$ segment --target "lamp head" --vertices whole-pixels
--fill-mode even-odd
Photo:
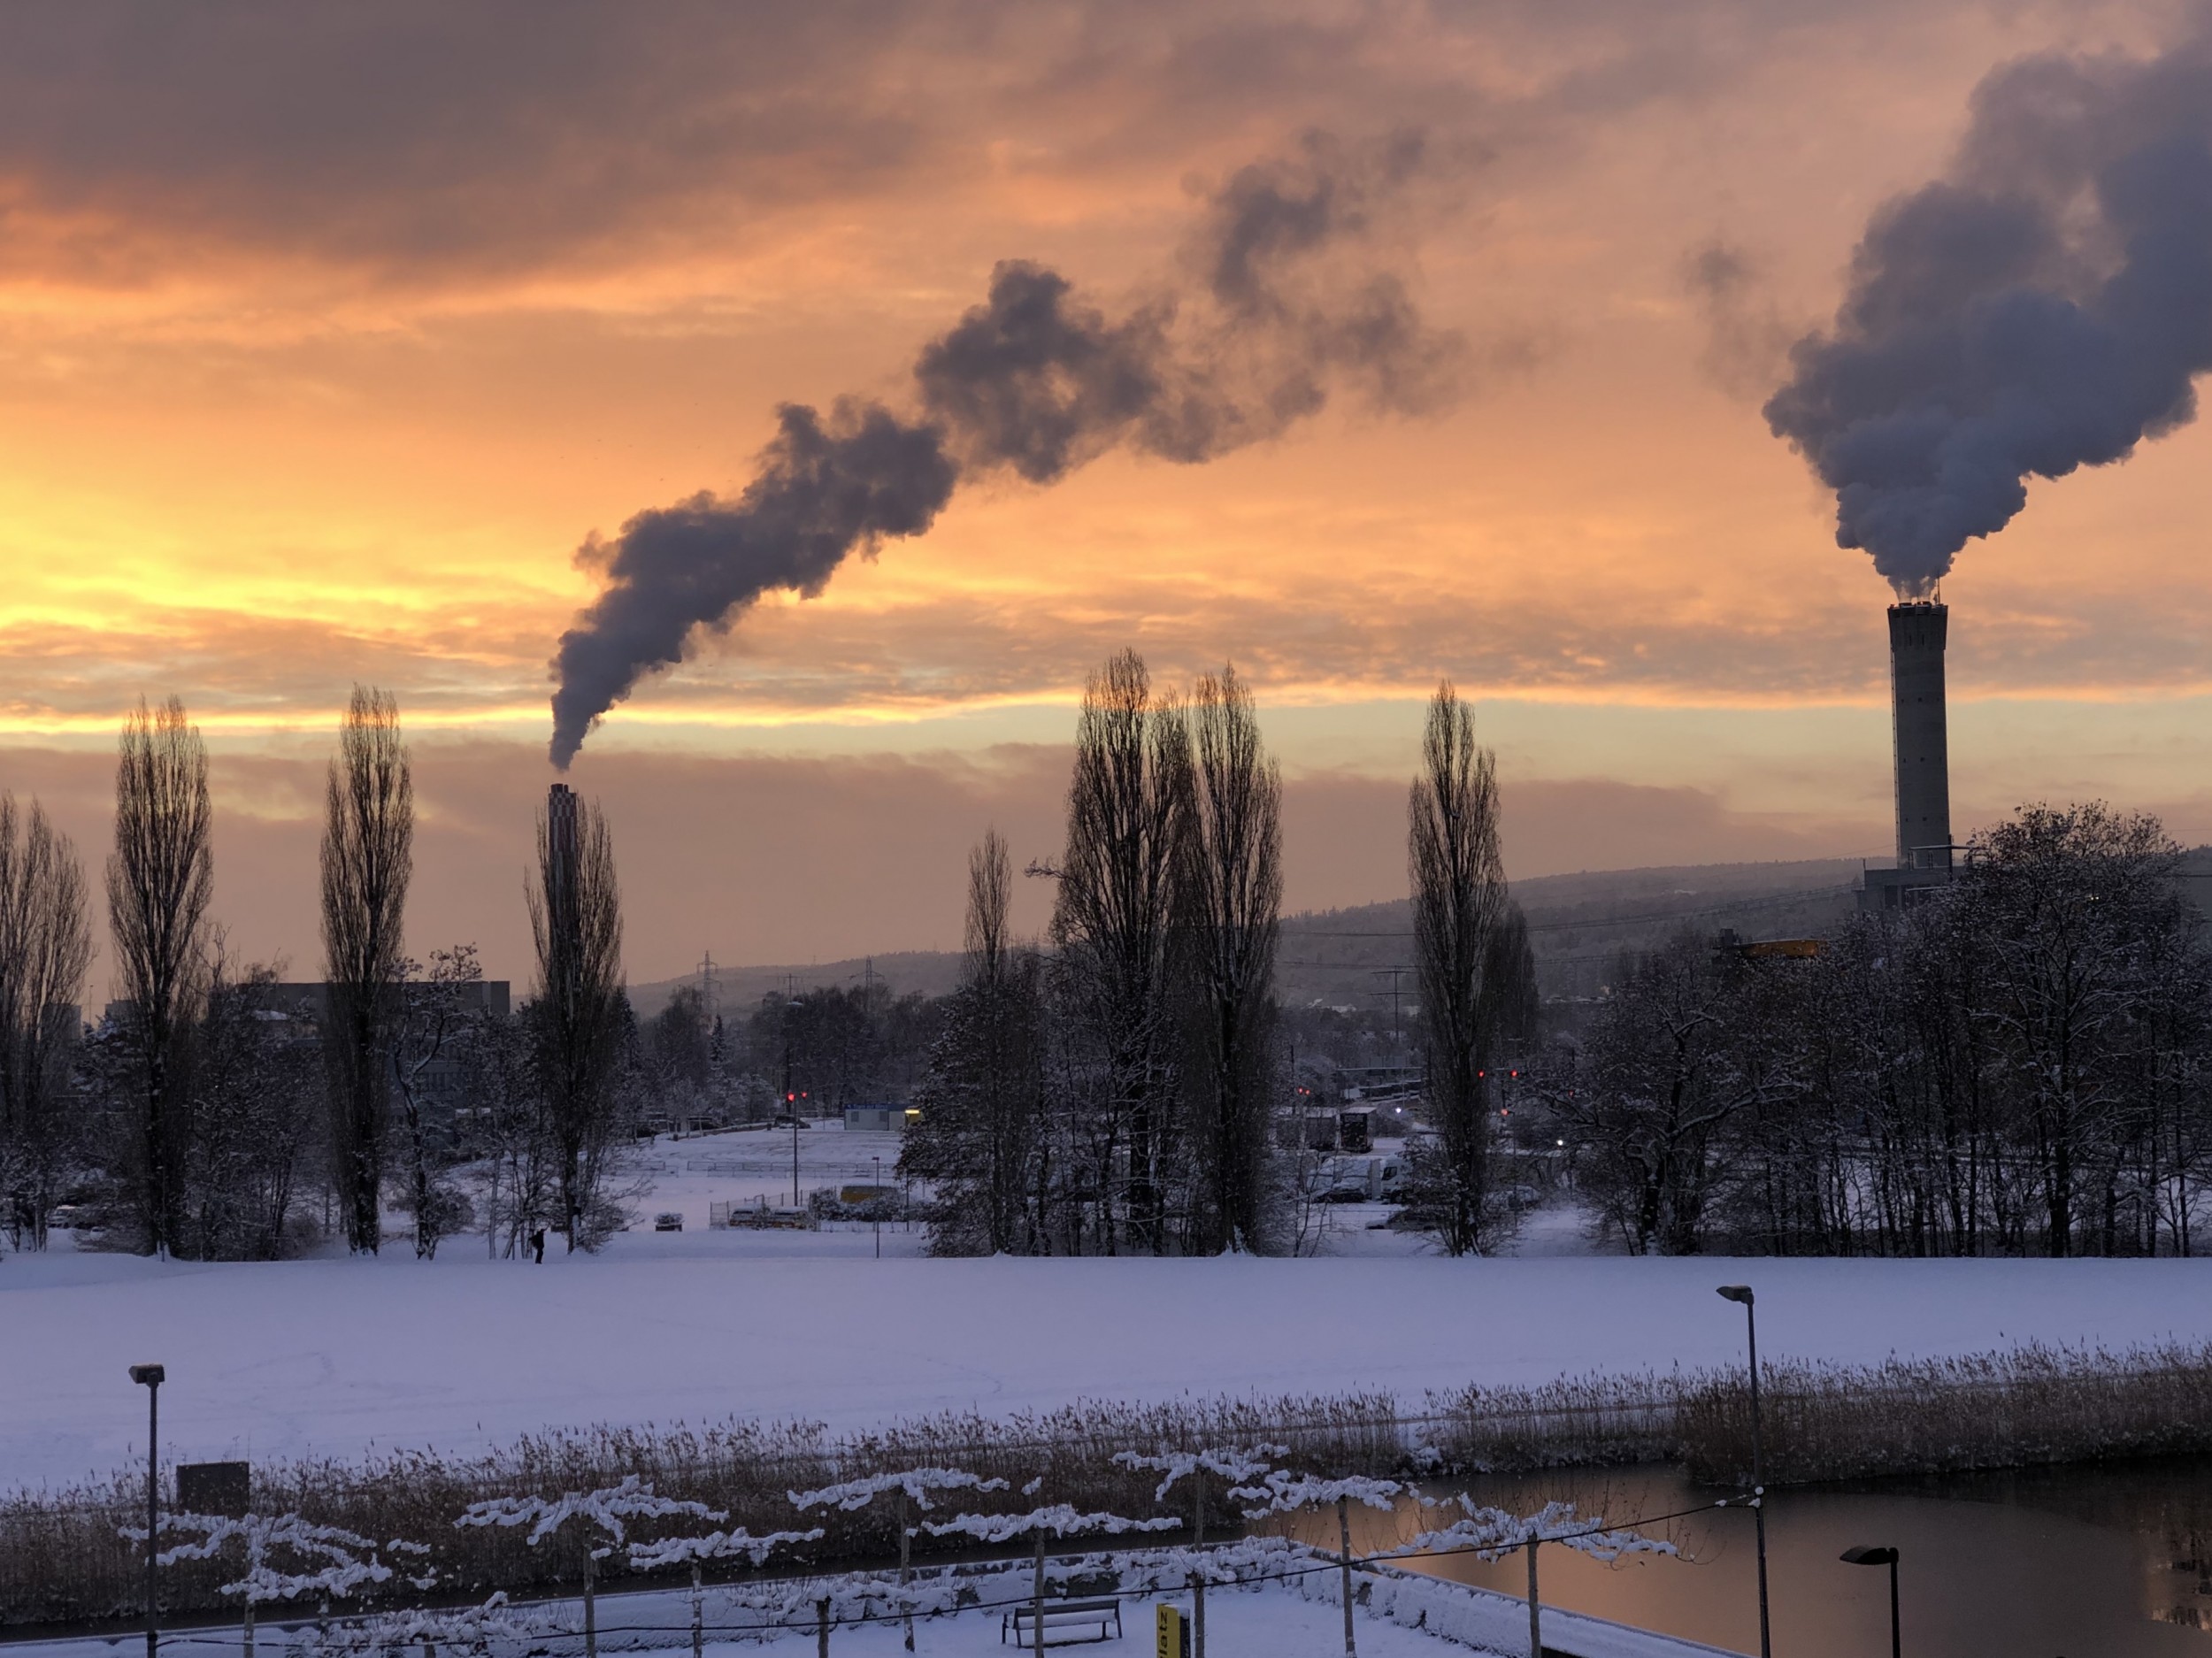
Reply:
[[[135,1384],[147,1386],[150,1387],[158,1386],[165,1380],[165,1367],[160,1363],[149,1364],[135,1364],[129,1367],[129,1378]]]
[[[1845,1550],[1839,1557],[1842,1562],[1856,1565],[1873,1566],[1894,1565],[1899,1560],[1899,1551],[1893,1547],[1858,1546]]]
[[[1751,1286],[1737,1285],[1718,1286],[1717,1293],[1723,1298],[1748,1307],[1754,1304],[1754,1293]]]

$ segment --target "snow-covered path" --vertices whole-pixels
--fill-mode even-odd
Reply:
[[[71,1481],[143,1454],[144,1397],[125,1374],[131,1362],[165,1362],[164,1454],[349,1456],[371,1446],[477,1447],[547,1425],[772,1416],[857,1425],[943,1409],[1049,1408],[1084,1399],[1388,1389],[1416,1400],[1425,1387],[1729,1362],[1740,1355],[1741,1316],[1711,1292],[1731,1279],[1757,1286],[1763,1349],[1772,1355],[1852,1360],[1974,1351],[2028,1340],[2116,1345],[2212,1336],[2212,1262],[1730,1261],[1709,1259],[933,1260],[872,1248],[869,1233],[624,1235],[602,1257],[549,1258],[544,1266],[488,1262],[464,1240],[429,1266],[405,1257],[202,1266],[66,1253],[0,1260],[0,1486]]]

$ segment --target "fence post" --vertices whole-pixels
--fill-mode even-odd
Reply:
[[[1202,1568],[1193,1572],[1191,1577],[1194,1597],[1194,1658],[1205,1658],[1206,1632],[1205,1614],[1205,1574]]]
[[[254,1598],[250,1588],[244,1598],[243,1628],[242,1636],[242,1658],[254,1658],[255,1640]]]
[[[691,1585],[690,1601],[691,1621],[691,1640],[693,1658],[703,1658],[703,1606],[702,1565],[695,1556],[691,1562],[690,1573]]]
[[[910,1581],[910,1547],[911,1536],[908,1517],[909,1495],[902,1485],[899,1490],[898,1515],[900,1565],[900,1584],[902,1591],[903,1633],[903,1648],[910,1653],[915,1650],[914,1628],[911,1604],[905,1593]]]
[[[829,1597],[822,1597],[817,1600],[818,1625],[818,1658],[828,1658],[830,1632],[830,1609],[831,1602]]]
[[[586,1658],[597,1658],[595,1623],[595,1561],[588,1533],[586,1535],[583,1576],[584,1629]]]
[[[1041,1653],[1045,1594],[1046,1533],[1041,1526],[1037,1533],[1035,1554],[1032,1643],[1032,1649]]]
[[[1341,1587],[1346,1658],[1356,1658],[1356,1644],[1353,1606],[1352,1554],[1348,1525],[1348,1498],[1340,1495],[1337,1502],[1341,1549]]]
[[[1538,1580],[1537,1553],[1540,1539],[1532,1531],[1526,1544],[1528,1578],[1528,1604],[1530,1625],[1530,1658],[1545,1658],[1540,1636],[1540,1617]]]

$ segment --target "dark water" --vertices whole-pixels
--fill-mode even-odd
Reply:
[[[2193,1459],[2000,1475],[1956,1477],[1775,1493],[1767,1513],[1773,1648],[1778,1658],[1875,1658],[1888,1652],[1888,1571],[1842,1563],[1837,1556],[1854,1544],[1900,1549],[1903,1647],[1909,1658],[2212,1658],[2212,1462]],[[1647,1528],[1679,1546],[1681,1558],[1630,1557],[1609,1566],[1550,1545],[1539,1553],[1543,1601],[1750,1654],[1758,1650],[1755,1551],[1751,1514],[1730,1508]],[[1454,1481],[1486,1503],[1523,1514],[1556,1499],[1617,1524],[1694,1507],[1719,1494],[1663,1468]],[[1438,1576],[1524,1594],[1526,1564],[1517,1554],[1491,1564],[1463,1555],[1407,1562]],[[1385,1547],[1423,1528],[1409,1509],[1389,1515],[1354,1508],[1355,1548]],[[1334,1514],[1300,1525],[1300,1535],[1333,1548]],[[1450,1518],[1430,1510],[1428,1526]]]

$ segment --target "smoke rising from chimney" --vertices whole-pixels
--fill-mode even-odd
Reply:
[[[1768,420],[1836,491],[1838,544],[1867,549],[1902,598],[1927,596],[1968,540],[1997,533],[2025,505],[2025,480],[2125,459],[2139,441],[2185,425],[2196,413],[2193,377],[2212,366],[2212,53],[2204,35],[2157,58],[2043,56],[1995,71],[1975,91],[1970,127],[1948,176],[1890,200],[1876,211],[1854,257],[1849,289],[1831,330],[1801,339],[1792,350],[1793,375],[1764,406]]]
[[[786,404],[751,481],[734,500],[707,493],[633,517],[612,541],[590,536],[578,559],[605,572],[605,588],[563,636],[554,664],[552,762],[565,771],[595,722],[645,676],[682,661],[701,628],[726,632],[762,594],[780,587],[814,597],[849,554],[927,531],[964,476],[1006,471],[1041,486],[1117,448],[1192,464],[1278,435],[1344,390],[1367,409],[1393,415],[1433,412],[1454,401],[1470,356],[1464,339],[1425,324],[1395,263],[1394,229],[1422,182],[1442,171],[1418,134],[1358,145],[1315,134],[1288,155],[1240,169],[1211,198],[1182,255],[1182,277],[1118,318],[1081,299],[1064,276],[1025,260],[998,265],[985,299],[921,351],[913,369],[918,413],[902,414],[876,403],[840,400],[826,419],[811,406]]]

